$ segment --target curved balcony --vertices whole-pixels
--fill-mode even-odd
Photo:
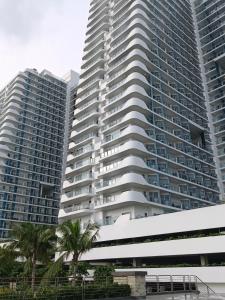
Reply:
[[[82,124],[87,124],[87,122],[90,122],[94,120],[97,120],[100,114],[101,113],[97,110],[99,109],[95,109],[95,110],[88,111],[84,110],[82,112],[84,113],[80,115],[82,116],[77,117],[73,122],[72,127],[73,131],[76,127],[76,129],[82,126]]]
[[[126,205],[136,205],[134,204],[141,205],[150,205],[150,204],[144,196],[143,193],[135,191],[127,191],[125,192],[120,193],[122,194],[114,195],[110,196],[105,199],[99,200],[95,203],[95,209],[98,210],[104,211],[104,210],[121,208],[125,206]]]
[[[95,78],[97,77],[100,81],[102,79],[105,72],[104,65],[103,65],[96,67],[93,71],[89,72],[90,71],[82,73],[85,74],[81,80],[80,79],[79,86],[81,88],[83,87],[90,82]]]
[[[118,133],[112,136],[108,137],[102,141],[102,147],[109,146],[111,146],[125,140],[132,139],[137,140],[143,142],[147,142],[149,141],[149,137],[143,128],[140,127],[135,125],[130,125],[121,132],[118,131]]]
[[[2,156],[2,154],[5,158],[6,157],[8,156],[4,153],[3,152],[9,153],[7,152],[11,149],[6,145],[2,144],[0,144],[0,153],[1,151],[0,155]],[[1,136],[0,138],[0,142],[2,138],[3,139]]]
[[[18,109],[14,109],[10,107],[8,108],[7,106],[7,109],[3,111],[2,109],[1,113],[0,120],[1,125],[4,121],[3,118],[8,117],[12,117],[16,119],[17,118],[20,116],[20,110]],[[16,121],[16,124],[18,124],[18,121]]]
[[[78,149],[87,144],[93,143],[91,142],[97,138],[97,137],[95,133],[93,132],[88,133],[90,134],[85,135],[79,139],[75,140],[76,141],[71,141],[69,144],[69,150],[73,150]]]
[[[105,33],[103,32],[101,32],[97,35],[96,35],[95,39],[91,42],[86,44],[84,49],[85,55],[90,52],[94,50],[97,45],[98,48],[99,44],[100,44],[104,45],[105,39]]]
[[[145,113],[149,111],[149,110],[145,102],[142,100],[135,98],[131,98],[133,99],[130,99],[123,104],[122,105],[118,105],[118,110],[117,107],[105,113],[102,121],[109,124],[110,122],[115,120],[115,116],[116,117],[124,116],[127,112],[133,111],[145,114]]]
[[[91,3],[90,14],[90,15],[88,19],[91,20],[95,17],[98,16],[99,16],[100,12],[101,14],[102,12],[107,5],[108,1],[105,0],[101,0],[96,3],[93,3],[93,6]]]
[[[69,176],[72,176],[76,174],[77,173],[83,172],[88,170],[94,165],[94,161],[90,159],[85,159],[87,160],[78,161],[78,162],[73,164],[72,166],[66,168],[65,174]]]
[[[123,32],[121,35],[118,39],[115,40],[115,43],[112,44],[111,57],[110,63],[113,64],[115,60],[119,58],[120,56],[125,54],[125,51],[131,50],[133,47],[139,48],[139,46],[138,39],[143,48],[147,44],[143,41],[149,41],[149,37],[148,36],[144,30],[144,25],[146,26],[145,22],[141,20],[136,19],[131,22],[129,30],[125,37],[125,39],[121,37],[125,36]],[[143,24],[143,29],[139,27]]]
[[[95,55],[101,56],[103,54],[104,56],[104,42],[101,38],[96,44],[95,42],[95,47],[94,47],[87,51],[85,51],[82,59],[84,63],[87,63],[88,60],[92,60],[92,59],[97,56]],[[81,74],[81,80],[85,79],[84,78],[83,74]]]
[[[106,125],[102,128],[102,132],[105,136],[114,131],[121,128],[123,126],[129,125],[130,124],[139,126],[142,128],[148,129],[150,124],[146,118],[143,114],[135,111],[131,111],[124,115],[124,117],[118,118],[111,123],[109,123],[107,122],[108,125]]]
[[[121,91],[116,93],[116,95],[112,97],[108,98],[105,106],[104,108],[106,112],[119,103],[124,103],[130,99],[133,98],[137,98],[142,100],[149,101],[149,97],[145,89],[138,84],[134,83],[130,83],[132,84],[126,89],[121,89]]]
[[[113,195],[109,197],[103,197],[103,199],[96,202],[95,207],[96,210],[105,211],[105,210],[121,208],[128,205],[134,205],[140,207],[142,206],[146,208],[147,207],[154,207],[163,208],[165,213],[165,210],[169,212],[176,211],[180,211],[180,209],[162,204],[158,202],[154,202],[153,199],[151,200],[146,197],[145,197],[144,193],[138,191],[130,190],[132,191],[121,192],[123,193],[117,195]]]
[[[0,131],[0,136],[13,137],[15,136],[15,132],[12,131],[14,130],[2,129]]]
[[[94,179],[92,175],[86,174],[82,176],[75,176],[73,180],[68,180],[66,179],[63,183],[63,189],[65,192],[71,190],[75,189],[77,186],[80,187],[84,185],[90,184],[93,180]]]
[[[5,144],[12,144],[12,142],[9,138],[5,137],[1,137],[0,135],[0,143]]]
[[[15,82],[14,87],[14,89],[24,90],[25,89],[24,85],[17,82]],[[23,83],[27,83],[22,79],[20,77],[19,81],[22,81]]]
[[[93,99],[84,104],[82,104],[76,103],[77,107],[75,108],[74,115],[75,118],[78,118],[80,114],[81,114],[85,111],[89,111],[94,108],[93,107],[98,105],[99,104],[99,100],[97,96],[96,98]]]
[[[15,122],[13,121],[12,123],[10,119],[6,120],[8,121],[3,121],[0,132],[1,132],[1,130],[5,128],[6,129],[10,130],[14,132],[18,129],[18,126],[17,126],[13,124]]]
[[[94,121],[90,123],[85,126],[80,127],[79,131],[77,130],[72,130],[70,138],[70,141],[76,141],[76,139],[77,139],[84,134],[85,134],[90,131],[95,132],[99,129],[99,124],[95,121]]]
[[[75,161],[80,160],[85,157],[90,156],[94,149],[95,148],[89,145],[86,146],[88,147],[81,147],[81,149],[79,149],[73,153],[69,154],[67,157],[67,162],[70,163],[74,162]]]
[[[152,26],[152,22],[149,21],[149,14],[148,16],[145,12],[149,10],[148,6],[146,6],[146,4],[142,2],[141,5],[139,5],[134,9],[127,13],[126,23],[132,13],[137,12],[139,13],[135,15],[135,17],[140,19],[141,21],[141,23],[139,22],[144,31],[149,31]],[[193,58],[187,50],[186,52],[185,48],[182,48],[183,53],[185,51],[185,55],[181,56],[184,57],[182,58],[187,60],[187,57],[191,59],[189,59],[189,63]],[[154,24],[154,26],[158,27],[162,35],[164,35],[166,34],[162,31],[161,26],[157,26],[157,24]],[[124,35],[127,35],[128,33],[129,32],[125,32]],[[129,23],[128,25],[124,28],[128,28],[129,27]],[[197,64],[192,64],[193,67],[197,66],[195,65]],[[144,20],[146,24],[144,26],[143,20]],[[122,25],[124,24],[120,24],[120,27],[124,26]],[[176,43],[177,46],[180,47],[180,45]],[[151,31],[153,35],[154,34],[155,36],[155,33]],[[149,11],[150,14],[153,14],[151,13],[153,12]],[[179,56],[181,55],[177,52],[177,53]],[[187,42],[186,44],[188,46],[189,46]],[[123,40],[121,37],[120,39]],[[122,34],[121,36],[122,38]],[[115,38],[118,38],[119,36],[118,37]],[[196,69],[197,71],[197,68]]]
[[[18,124],[18,119],[13,116],[9,115],[6,115],[2,121],[3,125],[5,121],[6,122],[9,123],[13,126],[16,126],[11,123],[15,123]]]
[[[134,173],[130,172],[118,177],[115,183],[112,184],[111,185],[109,180],[106,180],[102,183],[97,191],[99,193],[107,192],[108,193],[113,193],[120,192],[126,190],[140,189],[142,188],[146,189],[150,186],[149,185],[141,175]]]
[[[108,14],[109,12],[109,5],[107,4],[105,5],[104,5],[102,9],[96,13],[95,13],[93,17],[88,23],[87,28],[91,28],[96,25],[96,23],[100,20],[98,19],[102,17],[100,16],[104,16]]]
[[[103,24],[108,24],[109,22],[109,11],[107,10],[102,10],[102,12],[98,19],[94,22],[93,22],[91,26],[87,26],[88,28],[86,32],[87,39],[95,33],[100,31]],[[88,25],[90,25],[89,23]]]
[[[67,204],[67,205],[75,203],[80,203],[82,201],[87,201],[94,197],[94,194],[91,188],[87,187],[79,190],[71,191],[68,197],[66,194],[64,194],[62,195],[61,202],[63,204]]]
[[[121,3],[116,3],[115,7],[114,8],[114,21],[116,18],[116,20],[120,18],[123,14],[123,13],[128,11],[129,9],[133,7],[134,3],[135,3],[139,0],[135,0],[131,2],[129,1],[123,1],[122,6]]]
[[[107,175],[115,176],[125,172],[135,171],[139,173],[139,172],[143,172],[144,170],[148,170],[148,167],[144,161],[144,160],[137,156],[130,156],[132,155],[129,156],[115,162],[114,161],[112,165],[103,166],[100,170],[100,172],[98,178],[102,178]]]
[[[111,86],[115,84],[121,80],[122,78],[126,78],[129,74],[135,73],[139,73],[146,76],[146,74],[149,74],[149,69],[145,66],[147,65],[141,62],[142,61],[134,60],[124,67],[120,71],[111,74],[108,80],[108,86]]]
[[[138,8],[141,3],[140,0],[135,0],[131,2],[127,2],[123,4],[123,6],[118,9],[113,17],[113,24],[112,24],[114,28],[120,27],[122,23],[128,18],[130,14]]]
[[[94,210],[93,206],[92,206],[88,204],[84,205],[85,204],[81,204],[79,205],[73,205],[69,207],[61,208],[59,211],[59,213],[58,218],[62,221],[70,220],[73,218],[78,218],[86,216],[92,214]]]
[[[82,96],[90,92],[95,89],[99,89],[99,84],[102,79],[103,78],[94,78],[92,81],[88,82],[88,84],[82,88],[79,87],[77,93],[77,97],[82,98]]]
[[[210,179],[215,180],[215,175],[208,170],[203,172],[203,170],[199,171],[194,167],[189,167],[188,165],[181,163],[178,159],[180,153],[177,153],[176,149],[167,149],[172,151],[165,156],[158,155],[155,149],[149,150],[143,143],[136,140],[131,141],[129,140],[118,146],[117,145],[111,148],[106,148],[105,152],[103,147],[103,151],[100,156],[100,162],[104,163],[119,159],[122,157],[132,155],[137,156],[143,159],[147,158],[146,157],[159,159],[169,164],[172,168],[179,169],[184,169],[195,173]],[[189,159],[190,155],[187,155],[187,159]],[[196,158],[192,156],[192,160],[194,158],[196,161]],[[197,158],[197,164],[199,162]],[[157,146],[160,147],[160,145]],[[183,154],[186,155],[186,153]],[[224,154],[225,156],[225,151]]]
[[[158,181],[150,180],[145,179],[142,175],[134,173],[126,173],[126,174],[116,177],[116,182],[112,183],[108,180],[103,181],[103,183],[97,191],[99,193],[105,193],[103,192],[111,193],[115,193],[120,192],[124,190],[130,189],[131,190],[135,189],[142,190],[146,190],[157,189],[157,190],[166,192],[174,195],[179,198],[180,197],[184,197],[199,201],[205,203],[209,204],[213,204],[214,203],[210,201],[199,197],[194,196],[190,193],[182,192],[180,189],[179,185],[171,183],[165,184]]]
[[[100,160],[102,162],[114,159],[114,160],[118,159],[124,155],[126,154],[129,155],[135,155],[139,156],[144,157],[149,154],[149,152],[144,145],[144,144],[138,141],[134,140],[133,141],[129,140],[128,140],[120,146],[107,151],[101,153]]]
[[[123,80],[118,83],[117,84],[110,87],[108,92],[106,95],[106,99],[110,99],[112,98],[118,94],[122,93],[125,90],[130,86],[135,85],[133,84],[138,84],[139,87],[144,87],[149,86],[149,82],[147,81],[146,77],[139,73],[135,72],[133,72],[133,73],[129,75]]]
[[[138,3],[140,4],[139,0],[133,0],[132,2],[125,0],[127,1],[123,1],[120,3],[116,3],[114,9],[113,28],[114,30],[123,26],[124,22],[124,20],[126,21],[132,13],[133,12],[137,10],[139,8],[134,8]],[[122,16],[122,21],[121,19]],[[118,21],[119,19],[119,23]]]
[[[84,94],[82,97],[77,99],[77,104],[80,104],[81,105],[85,104],[91,100],[97,97],[98,97],[100,91],[99,87],[97,87],[92,90]]]
[[[21,109],[21,107],[18,103],[10,102],[9,103],[6,108],[1,112],[7,114],[8,114],[10,110],[16,111],[17,115],[18,113]]]
[[[211,182],[211,179],[207,178],[207,181],[205,181],[203,175],[197,174],[198,176],[190,177],[186,171],[183,166],[180,173],[180,167],[176,167],[166,164],[166,168],[161,168],[159,163],[151,164],[147,164],[145,160],[139,157],[130,155],[123,159],[120,159],[104,166],[100,169],[100,173],[99,178],[101,178],[110,174],[112,176],[116,176],[122,173],[128,172],[132,170],[138,173],[155,174],[161,175],[170,178],[170,181],[176,185],[183,184],[187,184],[200,187],[213,192],[217,192],[216,187],[215,189]],[[209,181],[210,185],[209,186],[205,183]],[[197,180],[200,176],[201,180]]]
[[[84,73],[85,75],[87,71],[87,76],[89,72],[93,71],[98,67],[103,67],[104,70],[104,63],[105,61],[103,53],[100,57],[99,55],[98,58],[96,60],[89,62],[83,64],[82,67],[82,76],[84,76]]]
[[[21,108],[21,104],[23,104],[23,101],[21,95],[20,96],[20,97],[15,95],[14,93],[17,93],[17,90],[15,90],[13,94],[10,96],[7,104],[4,108],[5,111],[8,108],[14,107],[17,108]],[[24,96],[23,93],[22,96]]]
[[[24,92],[23,92],[16,88],[14,88],[11,92],[10,90],[10,94],[7,96],[12,97],[13,95],[13,97],[17,96],[22,97],[24,97]]]
[[[134,62],[135,60],[139,61],[148,62],[149,60],[148,56],[145,53],[145,52],[139,49],[132,49],[128,54],[128,55],[123,57],[115,62],[111,65],[111,69],[109,71],[109,75],[119,72],[121,68],[123,68],[130,63]]]
[[[173,75],[172,77],[166,72],[162,71],[159,67],[155,65],[152,61],[154,62],[154,57],[158,57],[156,58],[160,60],[162,64],[166,63],[155,53],[151,49],[151,43],[150,39],[142,29],[137,28],[134,30],[138,31],[139,35],[140,38],[136,38],[136,40],[133,44],[134,49],[135,47],[135,43],[137,43],[136,47],[141,47],[141,51],[147,55],[147,59],[143,57],[143,53],[141,58],[145,60],[145,65],[148,66],[148,73],[153,69],[160,70],[158,71],[163,73],[166,80],[174,80],[174,79]],[[194,91],[191,90],[193,89],[189,89],[191,93],[193,92],[197,98],[202,99],[199,95],[199,93]],[[185,81],[189,80],[188,76],[184,77],[179,71],[179,76],[183,76]],[[191,80],[191,84],[195,84],[196,89],[199,89],[199,86],[192,81]],[[179,85],[181,81],[176,80]],[[183,88],[188,88],[182,83],[181,84],[185,87]],[[166,56],[168,55],[165,51],[164,55]],[[168,69],[173,69],[170,65]],[[166,64],[167,69],[168,68],[168,64]],[[121,53],[120,55],[125,55]],[[177,70],[174,71],[177,73]]]
[[[86,37],[85,43],[91,43],[96,36],[96,33],[100,32],[104,32],[105,33],[109,31],[110,26],[109,22],[105,21],[105,22],[99,25],[98,28],[97,28],[91,33]]]

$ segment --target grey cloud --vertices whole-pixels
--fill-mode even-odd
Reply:
[[[38,28],[48,9],[54,9],[62,0],[0,0],[0,34],[2,34],[7,38],[15,38],[23,42],[28,41]]]

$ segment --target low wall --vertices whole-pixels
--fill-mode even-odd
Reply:
[[[147,272],[141,271],[126,271],[124,272],[114,272],[113,275],[113,281],[119,284],[127,284],[130,286],[131,290],[131,296],[136,297],[145,297],[146,295],[146,284],[145,277],[147,274]]]

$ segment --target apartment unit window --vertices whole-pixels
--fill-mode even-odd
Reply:
[[[106,216],[105,219],[105,225],[109,225],[112,224],[112,216]]]

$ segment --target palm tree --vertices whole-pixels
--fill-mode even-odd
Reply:
[[[26,260],[25,268],[30,267],[31,271],[31,284],[33,290],[34,288],[36,277],[36,267],[38,262],[46,264],[48,262],[49,262],[54,253],[56,239],[55,228],[45,225],[38,225],[31,223],[22,223],[14,225],[12,229],[11,234],[13,240],[9,246],[10,249],[16,251],[18,257],[27,259]]]
[[[89,223],[85,229],[86,230],[82,230],[81,225],[79,220],[73,221],[69,220],[58,227],[57,232],[58,237],[57,244],[57,252],[60,254],[55,264],[49,274],[53,275],[53,273],[57,271],[63,263],[65,259],[66,261],[70,256],[72,257],[71,261],[71,265],[72,273],[73,277],[76,277],[77,273],[77,269],[79,258],[80,260],[81,255],[85,253],[93,247],[93,244],[96,240],[98,235],[99,227],[95,224]]]

